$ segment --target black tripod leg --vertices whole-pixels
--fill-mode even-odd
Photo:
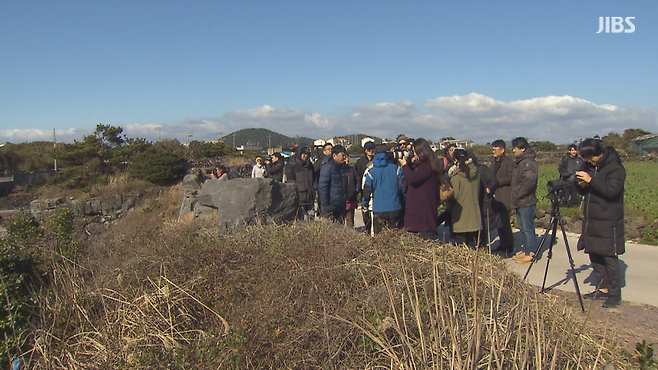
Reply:
[[[547,260],[542,285],[541,292],[543,293],[545,290],[545,284],[549,267],[550,262],[552,257],[553,246],[556,239],[557,228],[558,222],[558,217],[554,216],[551,225],[551,239],[547,254]],[[537,256],[538,254],[534,255]]]
[[[551,228],[547,228],[543,235],[541,236],[540,241],[534,253],[537,258],[538,254],[547,238],[548,235],[551,230]],[[531,262],[529,265],[527,270],[523,278],[525,280],[527,277],[534,263]]]
[[[566,250],[570,265],[575,288],[579,301],[582,311],[585,312],[584,304],[582,298],[581,292],[578,285],[574,262],[567,239],[563,221],[564,220],[560,219],[560,225],[565,244]]]

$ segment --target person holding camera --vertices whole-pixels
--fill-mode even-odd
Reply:
[[[282,156],[278,151],[272,155],[271,159],[265,160],[266,172],[270,178],[271,177],[274,181],[279,182],[283,182],[284,166],[284,161],[282,160]]]
[[[479,201],[480,182],[476,167],[466,150],[462,148],[458,148],[453,151],[454,164],[448,171],[452,187],[454,189],[453,198],[448,201],[447,207],[451,213],[452,230],[457,244],[465,244],[470,248],[475,249],[479,243],[479,233],[482,228],[481,212]]]
[[[402,221],[404,214],[404,199],[407,187],[402,169],[398,166],[393,158],[389,159],[386,156],[386,149],[383,145],[376,149],[377,153],[374,156],[371,167],[364,172],[363,181],[363,190],[362,205],[364,209],[370,208],[373,212],[372,223],[372,230],[367,229],[371,235],[377,234],[386,227],[392,229],[401,229],[403,225]]]
[[[425,139],[419,137],[411,146],[413,157],[408,159],[404,156],[398,160],[409,186],[407,192],[406,205],[404,219],[404,226],[407,231],[417,233],[424,239],[438,240],[437,227],[437,217],[439,201],[439,177],[441,173],[441,167],[436,156]]]
[[[584,163],[582,158],[578,156],[578,151],[576,145],[572,144],[568,148],[568,154],[562,158],[558,166],[558,171],[560,175],[560,179],[568,182],[572,185],[564,188],[562,195],[562,207],[577,207],[579,202],[576,185],[576,172],[582,169]]]
[[[613,147],[602,148],[599,140],[589,138],[580,143],[579,153],[586,162],[583,171],[576,171],[576,176],[578,183],[578,191],[584,198],[582,232],[578,242],[577,250],[583,250],[589,255],[597,280],[597,289],[593,292],[582,296],[589,299],[606,299],[602,307],[611,308],[621,305],[621,287],[620,266],[618,256],[625,252],[624,221],[624,187],[626,172],[619,155]]]

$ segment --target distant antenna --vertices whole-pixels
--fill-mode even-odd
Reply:
[[[221,130],[218,132],[219,136],[219,142],[223,142],[222,136],[222,132]]]
[[[161,141],[161,128],[159,128],[158,132],[159,130],[158,137],[158,141]]]
[[[187,131],[186,133],[187,139],[187,144],[189,144],[189,138],[193,136],[191,132]]]

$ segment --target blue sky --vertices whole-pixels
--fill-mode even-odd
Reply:
[[[290,136],[299,135],[320,138],[357,133],[393,138],[399,134],[436,140],[447,135],[483,143],[519,136],[562,143],[632,127],[658,133],[658,3],[654,0],[632,1],[404,1],[104,1],[0,1],[0,142],[51,140],[54,127],[58,141],[71,142],[91,133],[97,123],[123,127],[125,135],[156,141],[159,137],[184,141],[189,131],[196,140],[210,140],[242,128],[263,127]],[[600,17],[633,17],[634,33],[597,33]]]

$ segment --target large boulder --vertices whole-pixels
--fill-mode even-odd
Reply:
[[[210,209],[217,209],[219,227],[226,232],[230,232],[244,225],[263,223],[279,223],[291,221],[295,218],[299,207],[299,200],[297,190],[294,184],[279,183],[267,178],[247,178],[225,181],[209,180],[204,183],[198,193],[194,207],[195,217],[201,217],[208,214]]]

